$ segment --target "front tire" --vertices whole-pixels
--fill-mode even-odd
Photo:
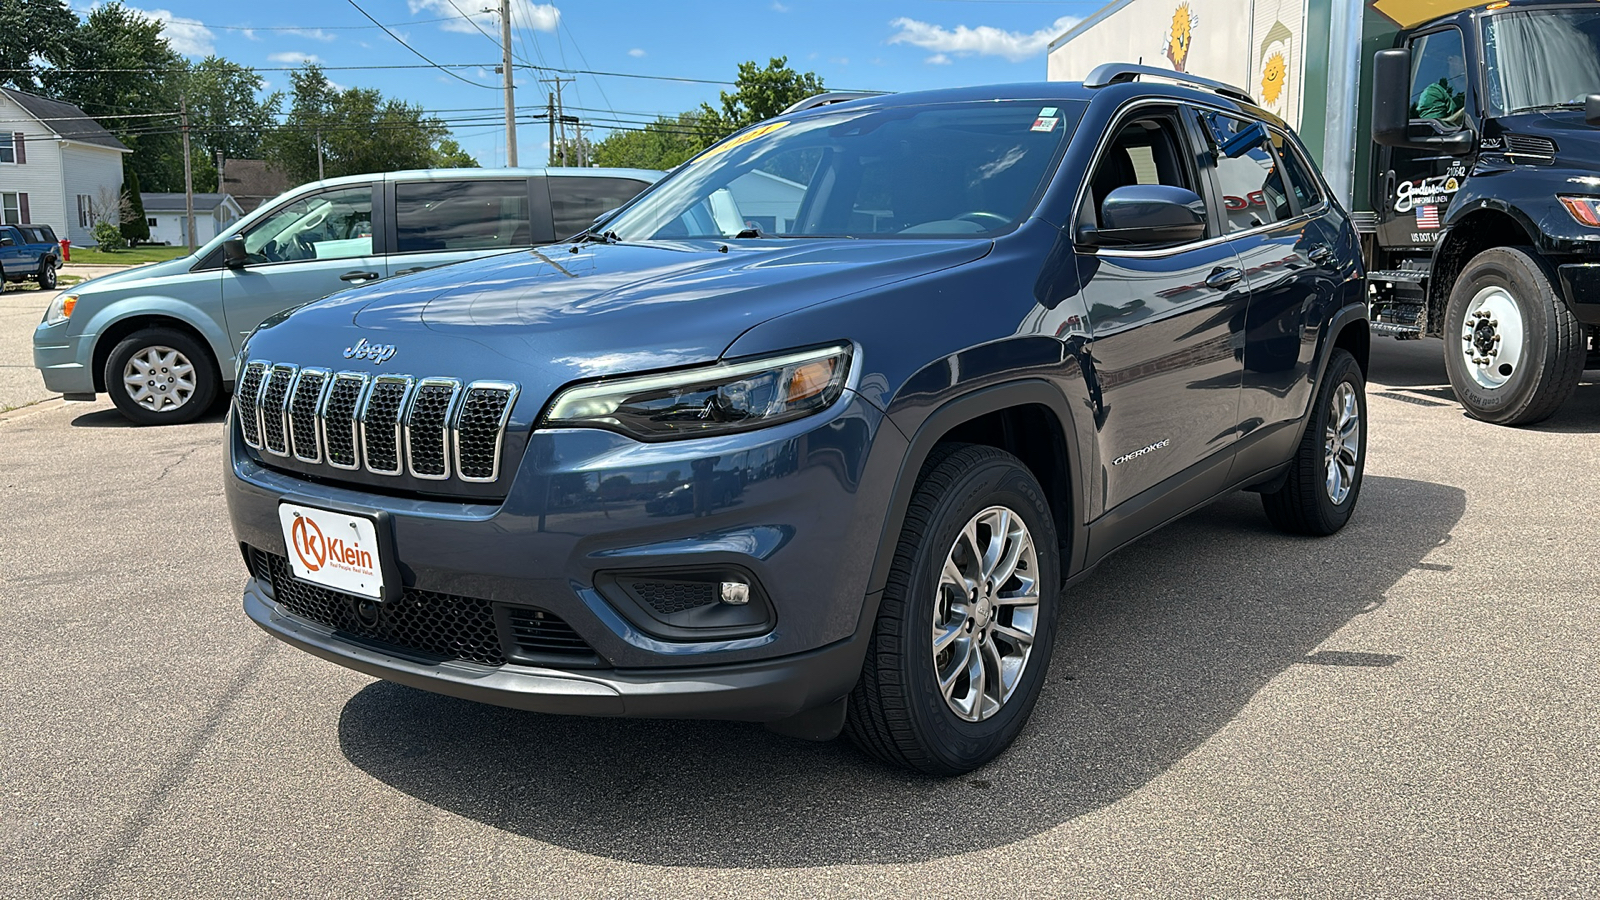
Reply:
[[[1525,248],[1494,248],[1480,253],[1469,262],[1452,287],[1444,330],[1446,365],[1451,385],[1469,416],[1501,425],[1526,425],[1548,418],[1571,396],[1581,376],[1585,358],[1584,329],[1561,298],[1556,280],[1548,265]]]
[[[1060,577],[1055,524],[1039,482],[1017,458],[994,447],[948,444],[925,464],[909,507],[859,681],[851,695],[846,730],[860,748],[886,762],[938,776],[959,775],[982,766],[1003,752],[1025,725],[1043,685],[1055,635]]]
[[[116,345],[108,358],[104,375],[106,388],[117,408],[130,420],[139,425],[169,425],[191,422],[206,412],[221,390],[217,369],[205,347],[189,335],[171,328],[150,328],[132,334]]]
[[[1358,499],[1364,475],[1367,412],[1364,379],[1354,356],[1342,349],[1333,349],[1301,442],[1283,484],[1276,491],[1261,494],[1265,514],[1273,525],[1284,532],[1325,537],[1341,530],[1348,521]]]

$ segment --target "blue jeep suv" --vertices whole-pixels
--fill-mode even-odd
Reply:
[[[250,572],[243,605],[256,624],[294,646],[383,680],[543,713],[740,719],[816,740],[847,732],[870,754],[932,774],[967,772],[998,755],[1022,728],[1042,686],[1070,586],[1114,550],[1234,489],[1260,492],[1270,521],[1289,532],[1327,536],[1345,525],[1360,494],[1366,442],[1364,377],[1369,339],[1355,232],[1294,134],[1236,89],[1166,72],[1111,65],[1084,82],[985,87],[807,103],[715,145],[575,240],[349,290],[266,322],[249,338],[230,423],[229,511]]]

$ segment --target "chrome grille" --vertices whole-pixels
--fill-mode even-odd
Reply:
[[[520,388],[514,383],[494,381],[462,382],[448,378],[366,374],[256,361],[244,367],[235,401],[241,433],[248,446],[279,456],[349,471],[364,469],[373,474],[443,481],[454,477],[464,482],[487,483],[498,481],[506,428]]]
[[[278,456],[289,456],[285,418],[285,408],[290,388],[297,370],[297,366],[286,364],[273,365],[263,389],[258,409],[263,446],[266,451]]]
[[[266,362],[253,362],[246,366],[235,392],[235,416],[239,423],[244,441],[251,447],[257,449],[261,449],[261,439],[257,407],[260,400],[261,388],[270,364]]]

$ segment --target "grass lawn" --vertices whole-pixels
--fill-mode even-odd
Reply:
[[[104,265],[135,265],[168,260],[187,255],[187,247],[179,246],[141,246],[136,248],[112,252],[103,251],[93,248],[75,247],[71,248],[71,259],[69,264]]]

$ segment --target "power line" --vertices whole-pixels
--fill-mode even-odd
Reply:
[[[373,28],[384,27],[380,24],[372,25],[347,25],[343,26],[327,25],[310,28],[303,26],[263,26],[221,25],[202,23],[197,20],[180,20],[184,23],[198,24],[206,28],[224,30],[251,31],[286,31],[305,32],[321,30],[369,30]],[[400,23],[392,23],[395,27],[434,23],[453,20],[453,16],[429,19],[416,20]]]
[[[495,89],[494,87],[470,80],[438,64],[414,48],[388,28],[380,23],[363,9],[355,0],[347,0],[347,2],[365,17],[381,28],[387,34],[411,52],[428,63],[428,64],[465,83],[482,88]]]

